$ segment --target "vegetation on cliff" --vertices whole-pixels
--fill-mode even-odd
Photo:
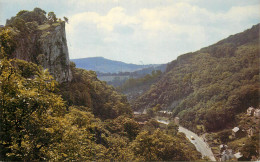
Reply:
[[[47,17],[45,11],[39,8],[36,8],[32,11],[28,11],[24,10],[20,11],[17,15],[6,21],[6,26],[0,29],[4,32],[9,32],[12,37],[14,49],[8,52],[8,58],[16,58],[28,61],[33,62],[42,66],[49,69],[50,74],[52,74],[58,82],[63,82],[71,80],[71,74],[69,70],[69,57],[65,29],[65,22],[57,18],[54,12],[49,12]]]
[[[72,81],[70,82],[63,83],[59,86],[63,97],[67,101],[68,105],[86,106],[91,109],[94,115],[102,119],[112,119],[117,117],[121,115],[125,115],[132,116],[132,110],[129,105],[125,96],[123,96],[117,92],[115,90],[112,86],[107,85],[106,83],[101,81],[97,79],[97,76],[95,72],[76,68],[74,63],[72,61],[71,65],[71,69],[73,77]]]

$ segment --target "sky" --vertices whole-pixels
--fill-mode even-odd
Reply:
[[[182,54],[193,52],[217,42],[222,39],[245,30],[260,22],[260,0],[43,0],[0,0],[0,24],[4,26],[6,19],[16,15],[21,10],[32,10],[36,7],[40,7],[47,12],[54,11],[58,17],[63,18],[64,15],[69,18],[69,24],[66,25],[67,42],[71,59],[80,58],[101,56],[109,59],[138,64],[157,64],[170,62]]]

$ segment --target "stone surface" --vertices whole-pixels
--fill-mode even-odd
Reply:
[[[52,74],[57,81],[61,83],[62,82],[71,81],[72,77],[69,64],[70,64],[66,37],[65,26],[65,22],[59,22],[61,23],[56,23],[52,25],[46,24],[39,26],[38,30],[25,36],[21,33],[17,39],[17,45],[16,49],[12,55],[12,57],[36,63],[43,66],[44,68],[49,70],[50,74]]]

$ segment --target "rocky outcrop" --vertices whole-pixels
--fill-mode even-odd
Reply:
[[[43,66],[44,68],[49,70],[49,71],[59,83],[69,81],[73,78],[70,70],[69,61],[69,56],[66,37],[65,28],[65,22],[60,22],[51,25],[47,24],[40,25],[35,31],[30,33],[31,34],[24,35],[20,33],[17,39],[17,46],[12,56],[12,57],[32,62],[36,63]]]

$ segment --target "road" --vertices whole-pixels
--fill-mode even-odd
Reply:
[[[192,143],[194,144],[196,148],[202,155],[202,156],[206,156],[210,158],[210,160],[215,161],[216,161],[216,160],[211,150],[211,149],[205,141],[204,143],[204,140],[196,134],[187,129],[183,127],[179,126],[179,132],[183,132],[186,136],[191,142]],[[194,140],[191,139],[191,136],[195,137],[194,138]]]
[[[183,132],[186,136],[191,142],[202,155],[202,156],[206,156],[210,158],[211,161],[216,161],[216,160],[212,152],[210,147],[208,145],[203,139],[193,132],[183,127],[179,126],[179,132]],[[165,124],[169,124],[169,122],[164,120],[156,120],[159,122]],[[195,137],[194,138],[194,140],[191,139],[191,136]]]

